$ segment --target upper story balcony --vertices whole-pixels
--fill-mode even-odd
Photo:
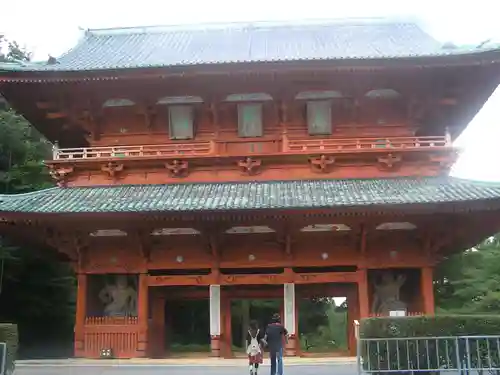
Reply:
[[[439,136],[420,136],[391,137],[383,138],[379,137],[367,138],[292,138],[282,134],[282,136],[255,139],[223,140],[199,141],[146,145],[123,145],[77,148],[53,148],[53,160],[71,160],[75,161],[82,160],[131,159],[151,158],[160,159],[185,158],[235,157],[256,156],[272,156],[304,154],[324,154],[331,155],[340,154],[373,153],[393,151],[404,152],[446,149],[452,147],[452,142],[449,135]]]

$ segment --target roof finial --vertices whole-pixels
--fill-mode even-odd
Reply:
[[[48,60],[47,63],[49,65],[53,65],[58,63],[57,59],[49,54]]]
[[[478,44],[478,45],[475,47],[479,49],[484,47],[486,45],[491,42],[492,39],[490,38],[487,39]]]

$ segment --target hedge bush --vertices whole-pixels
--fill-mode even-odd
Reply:
[[[14,324],[0,323],[0,342],[5,342],[7,345],[6,373],[6,374],[10,374],[14,371],[15,363],[16,356],[18,348],[18,332],[17,325]]]
[[[400,369],[403,374],[413,369],[428,371],[442,369],[463,369],[469,362],[472,370],[488,367],[500,367],[500,342],[495,338],[485,338],[465,339],[464,336],[489,336],[500,335],[500,316],[456,315],[385,318],[371,318],[362,320],[360,328],[360,347],[364,370],[382,374],[390,370],[392,375]],[[467,352],[472,353],[468,359]]]

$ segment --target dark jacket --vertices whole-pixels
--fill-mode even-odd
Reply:
[[[268,345],[269,351],[280,351],[283,347],[283,342],[284,338],[288,333],[285,327],[280,323],[272,323],[267,326],[266,331],[266,340]]]

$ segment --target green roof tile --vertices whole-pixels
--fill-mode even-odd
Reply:
[[[367,179],[248,182],[220,183],[194,183],[159,185],[129,185],[88,187],[54,188],[20,195],[0,195],[0,212],[45,213],[106,213],[149,212],[188,212],[275,209],[339,208],[375,206],[447,203],[464,203],[481,200],[500,199],[500,184],[476,182],[449,177],[425,177],[420,178]]]
[[[483,48],[445,48],[428,34],[413,20],[369,19],[346,19],[336,20],[241,23],[223,24],[203,24],[179,26],[118,28],[87,31],[84,38],[73,48],[51,64],[19,63],[0,64],[0,71],[84,71],[163,67],[210,65],[216,64],[296,61],[386,59],[425,57],[459,56],[500,50],[488,45]]]

